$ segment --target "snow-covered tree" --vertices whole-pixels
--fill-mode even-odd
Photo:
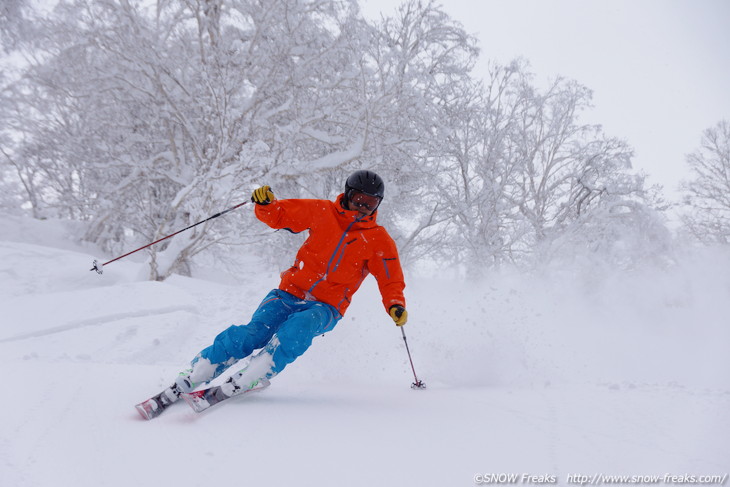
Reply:
[[[730,122],[723,120],[703,132],[700,148],[687,156],[686,160],[693,177],[682,185],[686,195],[683,219],[686,228],[699,240],[706,243],[730,244]]]
[[[25,36],[29,26],[29,21],[27,17],[27,11],[29,7],[27,0],[4,0],[0,5],[0,52],[8,52],[16,47],[19,41]]]
[[[26,49],[27,66],[22,77],[3,86],[1,136],[3,169],[25,192],[25,203],[38,217],[50,215],[87,221],[85,238],[114,254],[156,240],[248,198],[253,187],[269,183],[280,197],[335,197],[349,172],[365,167],[379,172],[387,182],[386,199],[379,216],[397,239],[404,261],[435,257],[476,267],[529,258],[537,244],[555,238],[609,198],[638,200],[644,180],[628,172],[631,151],[624,142],[605,136],[599,127],[580,123],[579,114],[590,105],[590,90],[572,81],[557,78],[545,91],[535,87],[525,62],[493,67],[489,80],[475,81],[469,74],[478,54],[476,42],[433,1],[408,0],[393,15],[371,23],[360,17],[356,0],[158,0],[154,2],[111,0],[61,0],[47,18],[34,21],[33,42]],[[149,278],[162,280],[174,272],[188,272],[194,256],[220,242],[246,242],[250,211],[213,221],[148,249]],[[270,245],[255,247],[260,253],[289,255],[296,240],[270,235]]]
[[[299,1],[200,0],[141,2],[67,0],[60,2],[43,27],[43,37],[22,82],[13,87],[19,103],[12,129],[21,135],[11,155],[21,161],[30,200],[43,211],[90,222],[86,238],[113,252],[158,238],[201,219],[246,196],[256,184],[270,183],[282,196],[331,197],[341,190],[345,176],[355,168],[368,167],[385,174],[396,205],[384,205],[384,220],[411,222],[417,215],[420,222],[400,235],[404,255],[416,255],[421,231],[430,224],[417,213],[432,192],[423,182],[433,178],[438,145],[444,132],[439,110],[452,97],[450,85],[467,75],[477,51],[471,38],[432,2],[411,1],[403,5],[395,16],[373,25],[360,18],[355,0]],[[185,271],[193,255],[235,232],[232,223],[216,222],[149,249],[151,279],[162,279],[175,271]]]
[[[557,237],[582,215],[607,198],[641,199],[644,178],[630,173],[631,150],[625,142],[605,136],[600,127],[580,123],[580,112],[590,106],[590,91],[573,81],[557,79],[544,91],[536,88],[526,62],[518,60],[504,66],[493,64],[479,94],[473,89],[448,111],[451,133],[448,139],[448,151],[440,177],[442,201],[450,215],[449,232],[453,240],[463,242],[452,255],[462,260],[478,274],[483,266],[495,266],[506,261],[527,262],[538,244]]]
[[[454,246],[439,228],[448,215],[443,212],[444,206],[439,193],[438,178],[443,170],[442,162],[446,154],[446,141],[450,131],[447,110],[469,94],[464,87],[470,86],[470,71],[478,55],[476,40],[465,32],[462,26],[448,17],[434,1],[411,0],[402,4],[393,16],[384,18],[378,23],[364,60],[371,74],[367,85],[370,151],[363,162],[387,175],[389,201],[383,208],[384,221],[391,223],[405,260],[433,257]]]
[[[483,267],[497,266],[510,259],[511,248],[520,237],[522,224],[515,207],[510,201],[509,187],[514,171],[519,170],[519,162],[514,156],[515,147],[511,135],[517,121],[516,114],[521,104],[524,72],[520,64],[516,62],[506,66],[491,64],[488,79],[466,88],[459,100],[447,109],[448,125],[451,130],[447,138],[446,153],[439,178],[441,203],[449,219],[448,233],[451,240],[462,243],[451,252],[451,257],[467,264],[467,268],[477,275],[483,271]]]
[[[87,219],[92,223],[86,238],[115,251],[130,245],[129,232],[140,241],[150,241],[209,215],[230,202],[247,196],[252,186],[265,178],[292,177],[310,169],[306,161],[323,156],[345,137],[317,126],[317,121],[336,127],[340,117],[353,111],[335,96],[345,97],[339,86],[352,78],[355,62],[342,33],[356,11],[351,2],[304,3],[293,0],[262,2],[158,2],[155,7],[110,1],[60,3],[47,27],[48,37],[42,59],[31,67],[17,92],[25,101],[26,118],[15,126],[24,136],[21,152],[26,155],[24,166],[43,173],[46,203],[68,217]],[[222,237],[210,228],[200,228],[150,250],[151,278],[162,279],[174,271],[184,271],[191,257]]]
[[[644,266],[663,267],[673,261],[673,237],[667,226],[666,217],[657,209],[641,198],[606,195],[596,204],[565,226],[560,233],[536,245],[533,268],[551,272],[581,273],[580,278],[592,281],[610,271],[632,271]]]
[[[356,60],[353,64],[329,68],[327,73],[343,72],[338,81],[326,79],[317,86],[312,86],[308,96],[301,103],[317,104],[308,111],[313,114],[299,132],[299,148],[309,147],[316,158],[289,157],[290,164],[279,167],[271,175],[278,175],[288,195],[301,188],[300,194],[307,197],[334,196],[342,190],[345,177],[355,169],[367,168],[379,172],[386,180],[386,200],[380,211],[380,220],[388,225],[399,243],[401,256],[406,261],[417,260],[449,245],[442,233],[428,231],[442,219],[435,183],[446,132],[443,108],[457,97],[456,85],[467,78],[478,51],[473,38],[469,36],[432,1],[426,2],[412,0],[401,5],[393,16],[371,24],[352,18],[342,27],[343,55]]]
[[[523,92],[525,102],[517,113],[518,121],[512,136],[515,140],[515,156],[519,162],[520,170],[513,172],[511,200],[531,227],[534,240],[538,242],[547,237],[549,233],[584,210],[593,198],[606,191],[632,190],[628,187],[614,185],[614,179],[621,178],[622,171],[630,168],[631,149],[621,141],[604,137],[600,127],[581,123],[579,117],[581,112],[590,106],[591,94],[589,90],[573,81],[557,79],[543,92],[530,88]]]

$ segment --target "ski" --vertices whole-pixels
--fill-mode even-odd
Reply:
[[[215,386],[188,393],[183,393],[181,396],[185,401],[195,412],[199,413],[206,410],[214,405],[234,397],[241,396],[253,392],[257,392],[266,388],[270,385],[270,381],[266,379],[261,379],[255,382],[248,388],[241,388],[237,386],[230,380],[219,386]],[[227,391],[231,391],[233,389],[231,394],[226,394]]]
[[[158,394],[147,400],[134,406],[136,409],[143,418],[147,420],[151,420],[157,417],[172,404],[178,399],[173,389],[174,386],[166,389]]]

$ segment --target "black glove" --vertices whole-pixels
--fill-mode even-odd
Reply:
[[[251,200],[253,202],[260,205],[268,205],[276,199],[269,185],[265,185],[255,190],[252,195]]]
[[[403,306],[399,305],[394,305],[389,308],[389,313],[391,317],[394,321],[397,326],[402,326],[406,324],[408,316],[408,314],[406,310]]]

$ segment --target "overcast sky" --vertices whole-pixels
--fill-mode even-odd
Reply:
[[[649,182],[664,185],[666,197],[674,198],[679,180],[686,176],[685,155],[699,147],[702,132],[722,119],[730,119],[730,0],[448,0],[441,2],[445,11],[462,24],[467,32],[479,37],[482,54],[476,73],[483,72],[489,59],[505,63],[516,57],[526,58],[540,82],[560,75],[572,78],[594,91],[594,110],[583,118],[586,122],[602,124],[606,134],[626,139],[635,149],[634,166],[650,175]],[[398,0],[361,0],[363,14],[375,19],[381,11],[388,14],[394,13]]]

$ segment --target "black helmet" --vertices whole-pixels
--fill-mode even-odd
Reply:
[[[346,195],[353,189],[369,195],[378,197],[382,199],[384,196],[384,181],[375,173],[368,170],[358,170],[349,176],[346,181],[345,188],[345,193]]]
[[[383,180],[374,172],[367,170],[358,170],[350,175],[347,179],[345,184],[344,203],[347,204],[351,199],[353,191],[355,191],[378,198],[379,200],[383,200],[385,186]],[[377,208],[376,206],[373,210]]]

